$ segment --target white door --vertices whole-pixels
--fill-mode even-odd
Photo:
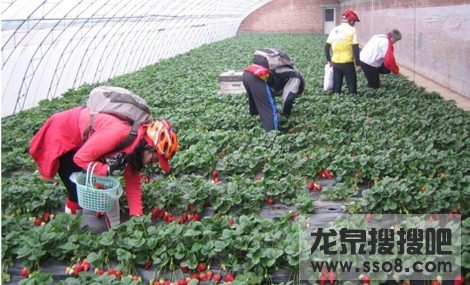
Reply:
[[[325,8],[324,11],[324,33],[327,34],[336,26],[335,15],[335,8]]]

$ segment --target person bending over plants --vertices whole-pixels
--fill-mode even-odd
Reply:
[[[255,51],[252,64],[245,68],[242,77],[242,81],[247,92],[249,101],[249,109],[250,115],[259,115],[262,126],[265,131],[279,130],[279,115],[290,116],[293,105],[297,97],[301,95],[305,87],[305,82],[303,76],[293,65],[286,53],[277,48],[266,48]],[[283,107],[278,110],[274,97],[276,96],[282,96]]]
[[[380,88],[380,74],[390,74],[392,71],[395,75],[399,73],[399,68],[396,63],[394,55],[394,44],[401,40],[402,36],[399,30],[394,29],[386,34],[382,34],[374,35],[366,44],[362,49],[360,53],[361,66],[368,83],[368,87],[375,88]]]
[[[123,172],[125,183],[124,187],[127,197],[130,216],[143,215],[141,180],[141,171],[143,167],[158,161],[162,170],[170,173],[169,161],[178,150],[178,137],[171,124],[164,119],[158,120],[153,120],[146,104],[141,98],[124,88],[106,86],[96,88],[91,91],[87,106],[80,106],[54,114],[47,120],[33,137],[30,143],[30,154],[38,165],[41,176],[45,179],[51,179],[58,173],[67,190],[67,199],[65,203],[65,212],[71,214],[80,214],[82,209],[79,203],[77,195],[77,185],[70,179],[73,173],[87,170],[90,164],[96,165],[93,174],[101,176],[117,175]],[[135,106],[144,110],[145,121],[132,124],[121,116],[115,115],[121,113],[122,104],[117,107],[114,103],[123,98],[125,103],[134,102],[125,111],[132,115],[138,113]],[[112,218],[108,213],[104,213],[109,228],[120,223],[119,206],[117,206],[117,218],[115,210]],[[109,112],[92,112],[92,97],[109,108]],[[111,114],[114,108],[116,112]]]

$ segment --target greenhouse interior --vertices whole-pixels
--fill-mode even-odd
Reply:
[[[469,0],[218,0],[147,0],[2,0],[1,240],[2,284],[179,284],[316,284],[459,285],[470,284],[470,23]]]

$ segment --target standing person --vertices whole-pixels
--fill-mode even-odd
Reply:
[[[368,82],[368,87],[375,88],[379,88],[380,84],[379,74],[390,74],[390,71],[397,75],[399,72],[399,67],[397,66],[394,54],[394,44],[403,38],[399,30],[394,29],[386,34],[382,34],[374,35],[366,44],[360,52],[360,63],[365,76]]]
[[[279,115],[289,116],[291,114],[293,105],[297,97],[301,95],[305,88],[305,84],[303,76],[294,66],[287,55],[279,49],[275,48],[267,48],[256,51],[253,58],[253,64],[246,67],[241,78],[248,95],[250,115],[259,115],[264,131],[279,130]],[[274,98],[276,96],[282,96],[282,103],[283,105],[279,111]]]
[[[325,46],[325,52],[327,63],[333,66],[333,93],[341,93],[343,78],[344,76],[346,79],[349,94],[355,94],[357,91],[357,82],[356,71],[360,71],[359,56],[359,45],[355,27],[355,23],[360,21],[359,17],[351,10],[345,10],[342,15],[342,23],[331,30],[327,39]],[[332,56],[330,53],[332,50]]]
[[[166,172],[170,172],[169,161],[178,149],[178,138],[170,123],[163,119],[159,121],[152,121],[139,126],[136,137],[130,144],[122,149],[116,150],[129,133],[132,126],[126,121],[116,116],[105,113],[97,113],[93,115],[93,133],[89,132],[91,119],[89,108],[80,106],[54,114],[50,117],[33,137],[30,144],[30,154],[37,163],[40,173],[44,179],[51,179],[58,173],[66,188],[68,197],[65,204],[65,212],[71,214],[81,214],[81,208],[78,201],[76,184],[70,180],[71,173],[87,170],[89,163],[96,163],[94,174],[102,176],[115,175],[123,170],[125,184],[124,186],[128,202],[130,216],[143,215],[142,191],[141,186],[141,170],[145,166],[158,161],[162,170]],[[114,221],[105,213],[106,222],[109,228],[119,223],[119,216],[114,217]],[[110,87],[112,91],[119,87]],[[88,137],[84,142],[84,135]]]

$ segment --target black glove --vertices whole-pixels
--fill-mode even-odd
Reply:
[[[111,158],[109,159],[107,163],[109,167],[108,170],[108,175],[112,175],[115,176],[120,174],[124,169],[127,163],[127,156],[124,152],[117,154]]]

